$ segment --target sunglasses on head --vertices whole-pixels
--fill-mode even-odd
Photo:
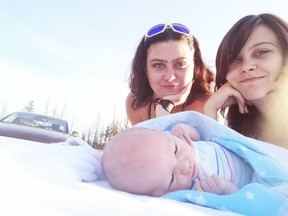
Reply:
[[[180,33],[186,35],[190,35],[190,31],[188,27],[184,26],[183,24],[177,23],[174,23],[170,24],[160,24],[156,25],[149,29],[145,36],[145,38],[149,38],[164,32],[167,29],[165,28],[170,28],[175,32]]]

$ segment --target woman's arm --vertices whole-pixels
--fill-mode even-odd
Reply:
[[[248,112],[247,104],[244,98],[240,92],[235,89],[228,83],[224,85],[213,94],[210,97],[207,101],[204,106],[204,114],[216,120],[218,120],[218,113],[221,108],[224,108],[236,103],[238,103],[240,113],[244,113],[243,114]]]

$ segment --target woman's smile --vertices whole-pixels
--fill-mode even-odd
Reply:
[[[161,86],[163,90],[168,91],[170,93],[174,91],[179,91],[179,86],[181,85],[175,84],[162,84]]]
[[[249,84],[260,81],[263,81],[263,78],[267,77],[265,76],[254,76],[256,77],[251,77],[245,78],[239,81],[239,83],[244,84],[246,83]]]

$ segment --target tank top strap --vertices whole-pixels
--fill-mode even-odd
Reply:
[[[148,119],[151,119],[151,109],[153,101],[150,101],[150,102],[148,110]]]

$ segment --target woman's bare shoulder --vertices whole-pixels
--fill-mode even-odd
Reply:
[[[200,100],[196,100],[191,104],[187,106],[185,110],[198,111],[196,112],[204,113],[204,106],[207,101],[209,98],[208,96],[206,99]]]
[[[126,113],[129,120],[132,126],[138,123],[148,119],[148,105],[135,109],[132,107],[132,103],[135,96],[134,95],[131,91],[127,96],[126,99]]]

